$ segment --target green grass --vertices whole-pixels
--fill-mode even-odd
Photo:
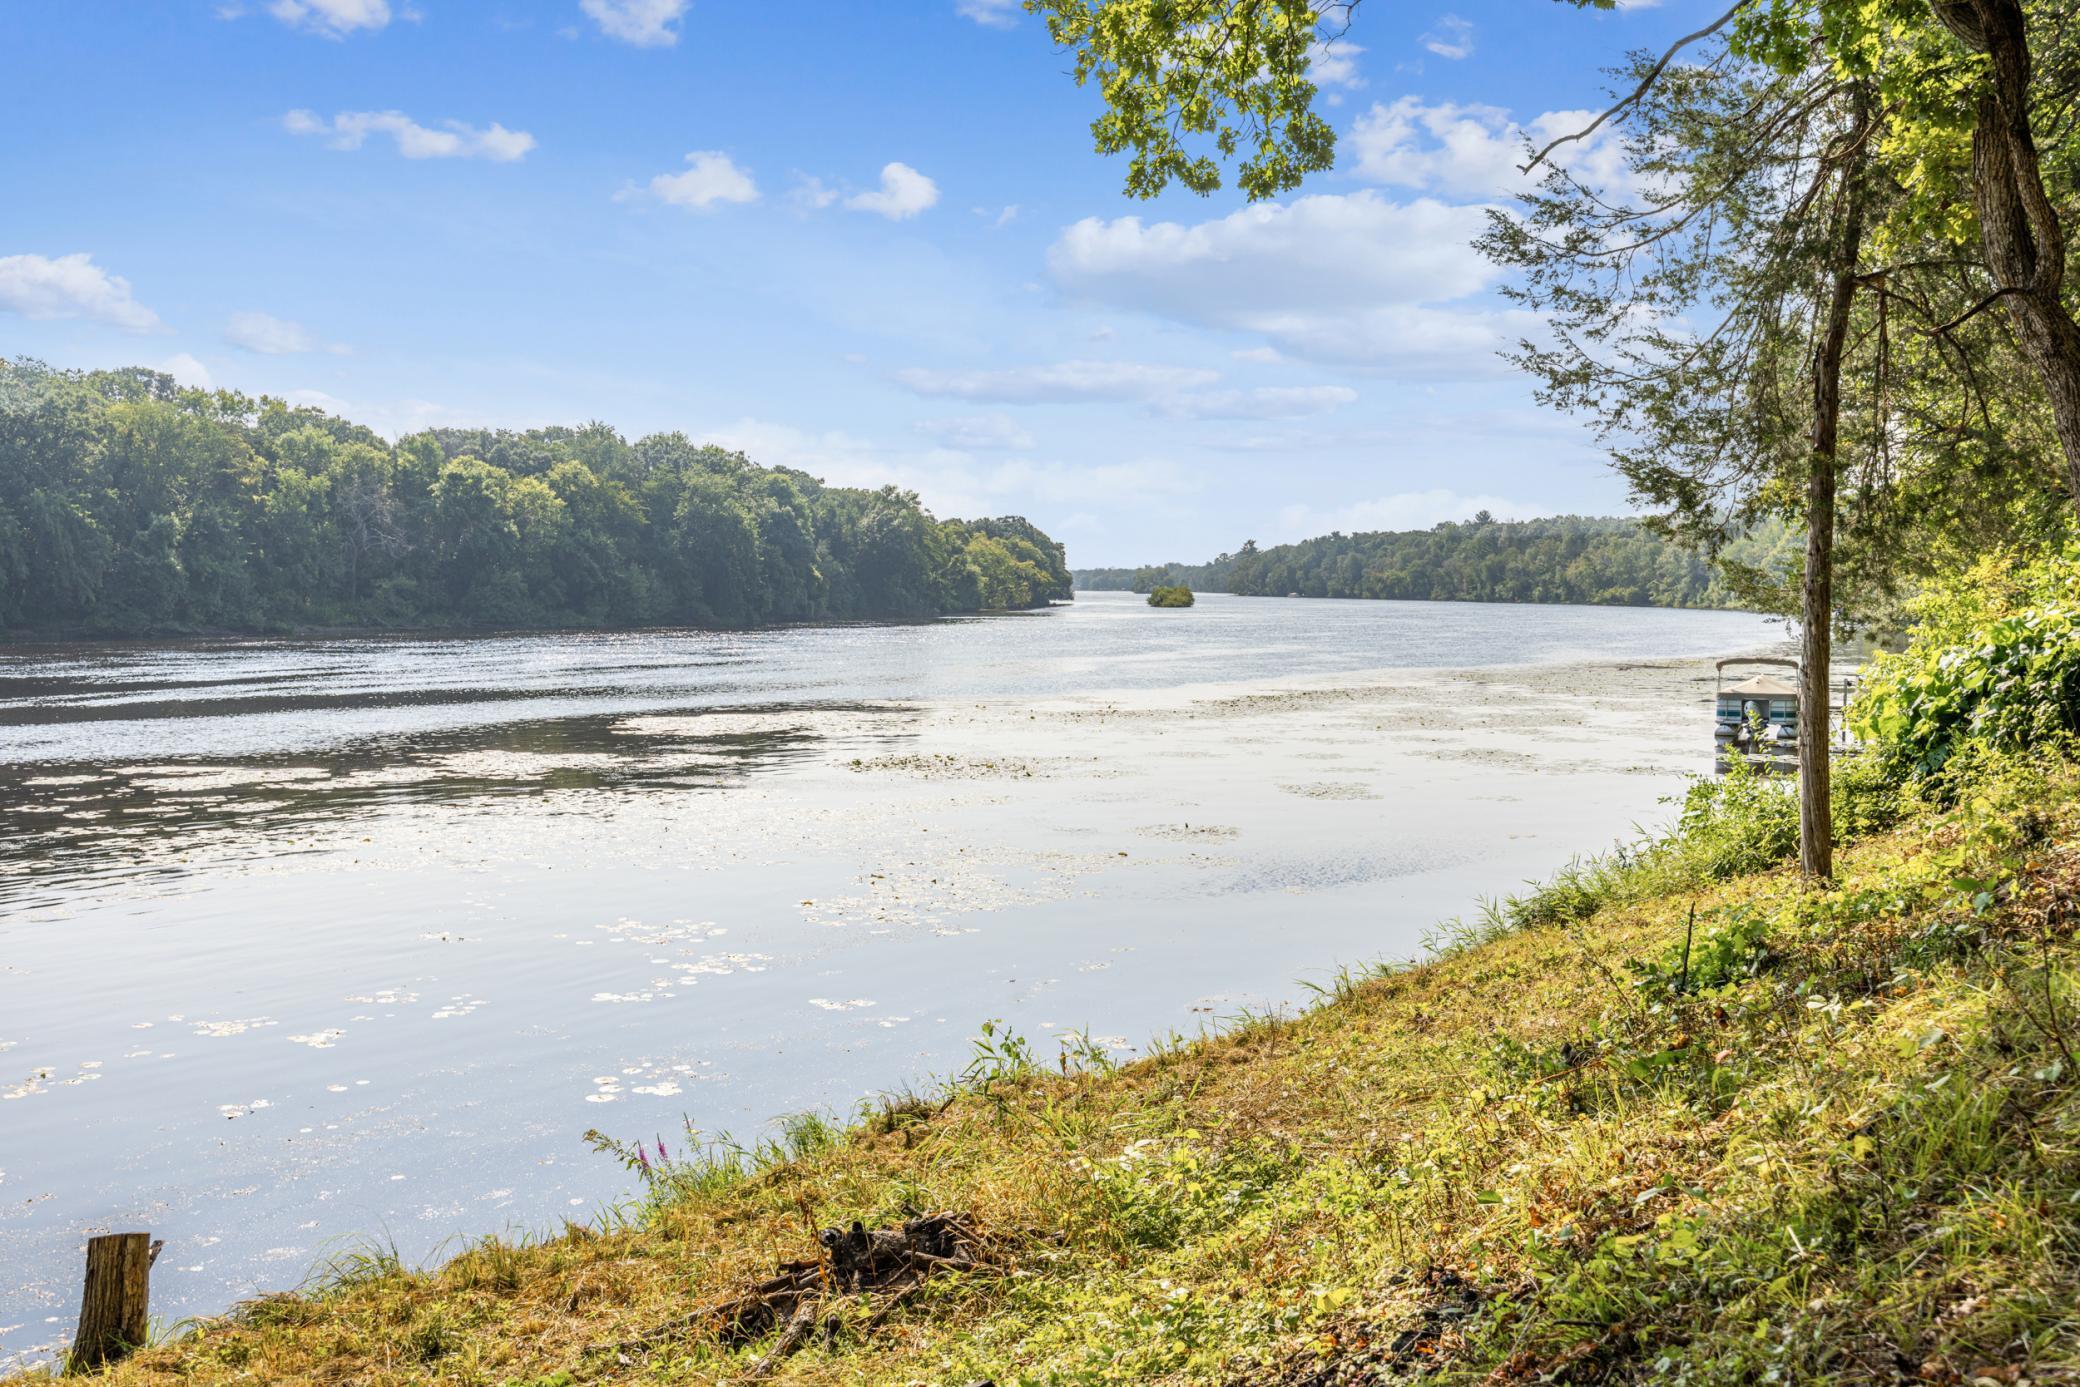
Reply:
[[[802,1383],[1495,1382],[1582,1380],[1690,1383],[2058,1380],[2080,1374],[2080,948],[2080,782],[2068,766],[2006,760],[1982,765],[1945,806],[1916,802],[1850,774],[1839,807],[1863,838],[1843,848],[1838,885],[1816,891],[1784,869],[1782,788],[1735,779],[1692,796],[1680,835],[1583,863],[1457,932],[1433,963],[1342,975],[1304,1015],[1255,1017],[1117,1069],[1074,1037],[1052,1052],[991,1026],[948,1092],[893,1096],[845,1126],[804,1118],[758,1148],[721,1145],[650,1167],[642,1200],[616,1216],[522,1245],[488,1239],[423,1272],[371,1255],[327,1284],[200,1325],[110,1374],[119,1382],[718,1382],[740,1378],[765,1350],[685,1333],[619,1356],[586,1351],[640,1335],[814,1250],[813,1229],[837,1222],[891,1223],[915,1207],[969,1209],[999,1249],[990,1271],[946,1276],[877,1327],[854,1308],[829,1343],[818,1336],[773,1379]]]

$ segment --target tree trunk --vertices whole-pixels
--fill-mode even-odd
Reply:
[[[1803,581],[1798,740],[1801,869],[1808,878],[1824,882],[1832,877],[1832,840],[1829,688],[1834,607],[1832,591],[1842,367],[1856,290],[1864,221],[1863,148],[1869,118],[1867,90],[1859,84],[1852,93],[1853,119],[1842,146],[1846,152],[1837,212],[1838,230],[1829,270],[1833,286],[1813,364],[1814,413],[1808,483],[1806,551]]]
[[[1979,219],[1983,257],[2015,325],[2023,352],[2044,382],[2076,507],[2080,507],[2080,328],[2061,299],[2066,256],[2065,231],[2045,188],[2030,118],[2031,50],[2022,0],[1930,0],[1936,17],[1969,47],[1987,56],[1988,72],[1978,98],[1974,130],[1972,196]]]
[[[1816,441],[1809,477],[1805,573],[1803,582],[1798,739],[1801,871],[1808,877],[1822,882],[1832,877],[1832,845],[1829,680],[1832,652],[1832,553],[1835,524],[1836,459],[1832,446],[1833,423],[1815,428]],[[1833,394],[1833,407],[1839,407],[1839,356],[1831,384],[1816,383],[1816,395]]]
[[[148,1332],[149,1272],[159,1249],[147,1233],[97,1235],[89,1239],[81,1313],[65,1372],[69,1375],[93,1371],[120,1360],[145,1343]]]

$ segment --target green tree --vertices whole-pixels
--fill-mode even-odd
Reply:
[[[1634,519],[1562,516],[1522,522],[1446,523],[1427,530],[1329,535],[1260,551],[1253,543],[1202,565],[1171,563],[1133,569],[1084,569],[1075,575],[1079,587],[1147,592],[1162,584],[1248,595],[1419,600],[1464,600],[1699,607],[1747,605],[1746,593],[1720,577],[1712,561],[1688,543],[1646,530]],[[1728,543],[1727,551],[1744,557],[1758,587],[1781,584],[1797,565],[1785,547],[1787,530],[1780,520],[1766,518]]]
[[[154,371],[57,372],[32,362],[0,363],[0,627],[130,633],[211,629],[257,630],[309,624],[626,625],[668,622],[738,626],[822,618],[915,618],[982,607],[980,576],[965,550],[974,537],[990,552],[991,604],[1030,607],[1069,593],[1063,549],[1022,518],[939,522],[910,493],[823,487],[815,478],[666,433],[630,443],[604,424],[532,430],[442,429],[387,443],[369,430],[319,411],[224,392],[186,391]]]

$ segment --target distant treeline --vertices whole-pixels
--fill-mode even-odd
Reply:
[[[180,389],[170,377],[143,369],[82,373],[0,360],[0,628],[119,634],[205,630],[264,631],[316,626],[746,626],[827,619],[898,618],[1039,605],[1071,595],[1063,548],[1022,518],[936,521],[909,491],[843,489],[672,433],[628,441],[605,424],[515,432],[434,428],[391,444],[367,428],[280,400]]]
[[[1567,516],[1510,523],[1480,517],[1465,523],[1446,522],[1428,530],[1331,535],[1261,550],[1252,541],[1207,563],[1076,570],[1076,585],[1087,589],[1150,592],[1155,586],[1181,584],[1198,590],[1250,595],[1694,607],[1745,605],[1754,582],[1737,592],[1726,573],[1781,576],[1795,558],[1790,533],[1779,525],[1760,528],[1732,542],[1722,552],[1725,571],[1695,551],[1627,519]]]

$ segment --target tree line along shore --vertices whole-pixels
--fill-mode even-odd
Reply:
[[[1496,521],[1484,513],[1466,522],[1445,522],[1428,529],[1332,534],[1262,549],[1253,540],[1208,562],[1075,569],[1075,585],[1082,589],[1145,592],[1169,584],[1237,595],[1715,608],[1782,608],[1786,579],[1796,568],[1795,537],[1781,521],[1762,521],[1709,555],[1627,518],[1566,516],[1523,521]]]
[[[1024,519],[938,520],[903,490],[832,487],[796,469],[771,468],[673,432],[629,441],[605,424],[523,431],[433,428],[389,442],[369,429],[315,409],[223,391],[188,390],[152,370],[61,372],[28,361],[0,362],[0,632],[14,636],[54,633],[106,636],[337,628],[696,626],[729,628],[844,619],[916,619],[951,613],[1034,607],[1071,596],[1063,547]]]

